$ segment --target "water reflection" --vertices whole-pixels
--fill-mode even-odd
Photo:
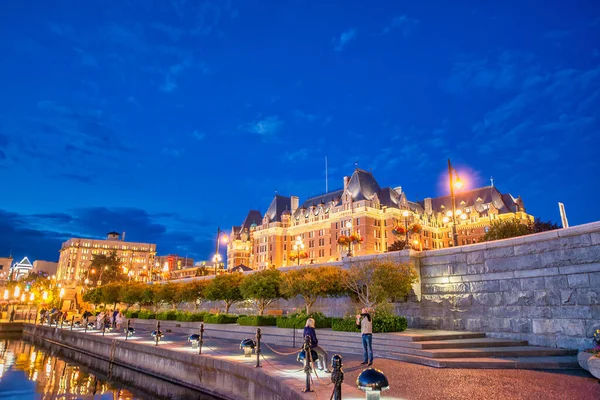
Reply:
[[[28,342],[16,339],[1,339],[0,344],[0,398],[41,399],[69,399],[80,398],[113,399],[125,400],[142,398],[123,388],[116,387],[92,374],[84,367],[77,365],[51,354],[49,350]]]

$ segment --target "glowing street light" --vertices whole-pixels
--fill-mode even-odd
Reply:
[[[299,267],[301,253],[304,251],[305,246],[302,240],[302,239],[301,235],[297,236],[296,240],[293,246],[293,249],[296,254],[297,258],[297,264]]]
[[[448,159],[448,165],[449,183],[450,189],[452,210],[451,215],[447,215],[452,217],[453,224],[452,225],[453,245],[458,247],[458,236],[456,228],[456,210],[455,199],[454,188],[461,189],[464,185],[460,179],[457,171],[453,168],[451,164],[450,159]]]
[[[48,297],[48,292],[44,291],[42,297],[43,300],[46,301]]]
[[[407,210],[404,210],[402,213],[403,218],[404,216],[405,228],[405,247],[408,248],[409,246],[409,241],[408,222],[408,218],[410,214],[411,213]]]
[[[4,294],[3,296],[4,300],[8,300],[9,296],[9,290],[7,289],[5,289]]]
[[[216,249],[215,254],[212,259],[214,264],[215,276],[217,275],[217,268],[219,263],[221,262],[222,258],[219,253],[219,246],[222,242],[222,244],[226,244],[230,241],[228,237],[224,232],[220,231],[220,227],[218,227],[216,245]]]
[[[20,294],[20,290],[19,286],[16,286],[14,292],[14,297],[17,298],[18,298]]]

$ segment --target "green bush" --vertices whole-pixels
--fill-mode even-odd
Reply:
[[[387,314],[382,315],[378,315],[373,318],[373,333],[394,332],[399,332],[404,331],[407,327],[407,321],[405,317]],[[348,318],[332,318],[332,329],[335,331],[356,332],[360,332],[360,328],[356,327],[355,318],[350,317]]]
[[[154,319],[156,318],[156,314],[154,312],[146,310],[143,310],[138,313],[138,318],[141,319]]]
[[[236,322],[240,325],[247,326],[276,326],[276,320],[275,316],[239,316]]]
[[[125,317],[128,318],[138,318],[139,312],[140,311],[128,311],[125,313]]]
[[[178,314],[177,311],[174,311],[173,310],[169,311],[161,312],[156,315],[156,319],[161,320],[176,320]]]
[[[204,317],[204,322],[214,324],[223,324],[236,323],[238,318],[238,316],[237,315],[225,314],[206,314]]]
[[[315,328],[331,328],[332,324],[332,319],[319,312],[316,312],[309,315],[303,313],[293,314],[289,316],[283,317],[277,317],[277,327],[282,328],[304,328],[307,318],[312,317],[315,321]]]
[[[332,318],[332,330],[336,331],[353,332],[360,332],[360,329],[356,327],[355,318]]]
[[[177,314],[177,316],[176,321],[187,322],[201,322],[207,313],[203,312],[198,313],[184,312],[181,312]]]

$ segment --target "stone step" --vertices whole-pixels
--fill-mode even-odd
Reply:
[[[435,349],[458,348],[498,347],[504,347],[527,346],[529,342],[506,339],[482,338],[474,338],[472,339],[454,339],[439,341],[431,341],[403,342],[399,342],[400,347],[406,347],[422,349]]]
[[[513,347],[494,347],[472,348],[450,349],[417,350],[413,354],[434,358],[467,358],[490,357],[537,357],[556,356],[577,355],[577,350],[551,348],[532,346],[515,346]],[[401,349],[405,352],[414,351],[411,349]]]

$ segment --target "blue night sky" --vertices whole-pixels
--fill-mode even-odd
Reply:
[[[471,186],[488,185],[492,175],[499,190],[522,196],[530,214],[559,222],[557,202],[564,201],[571,225],[600,220],[597,153],[600,143],[600,4],[596,1],[548,2],[514,1],[481,2],[349,1],[29,1],[25,0],[0,3],[0,183],[0,255],[57,260],[61,242],[72,236],[103,237],[110,231],[127,231],[127,240],[157,242],[159,255],[174,252],[201,260],[212,256],[217,226],[227,229],[242,222],[250,207],[265,211],[275,192],[305,198],[325,191],[324,158],[328,156],[330,189],[341,188],[343,175],[351,175],[355,164],[372,171],[381,186],[402,186],[411,200],[443,195],[447,157],[467,177]]]

